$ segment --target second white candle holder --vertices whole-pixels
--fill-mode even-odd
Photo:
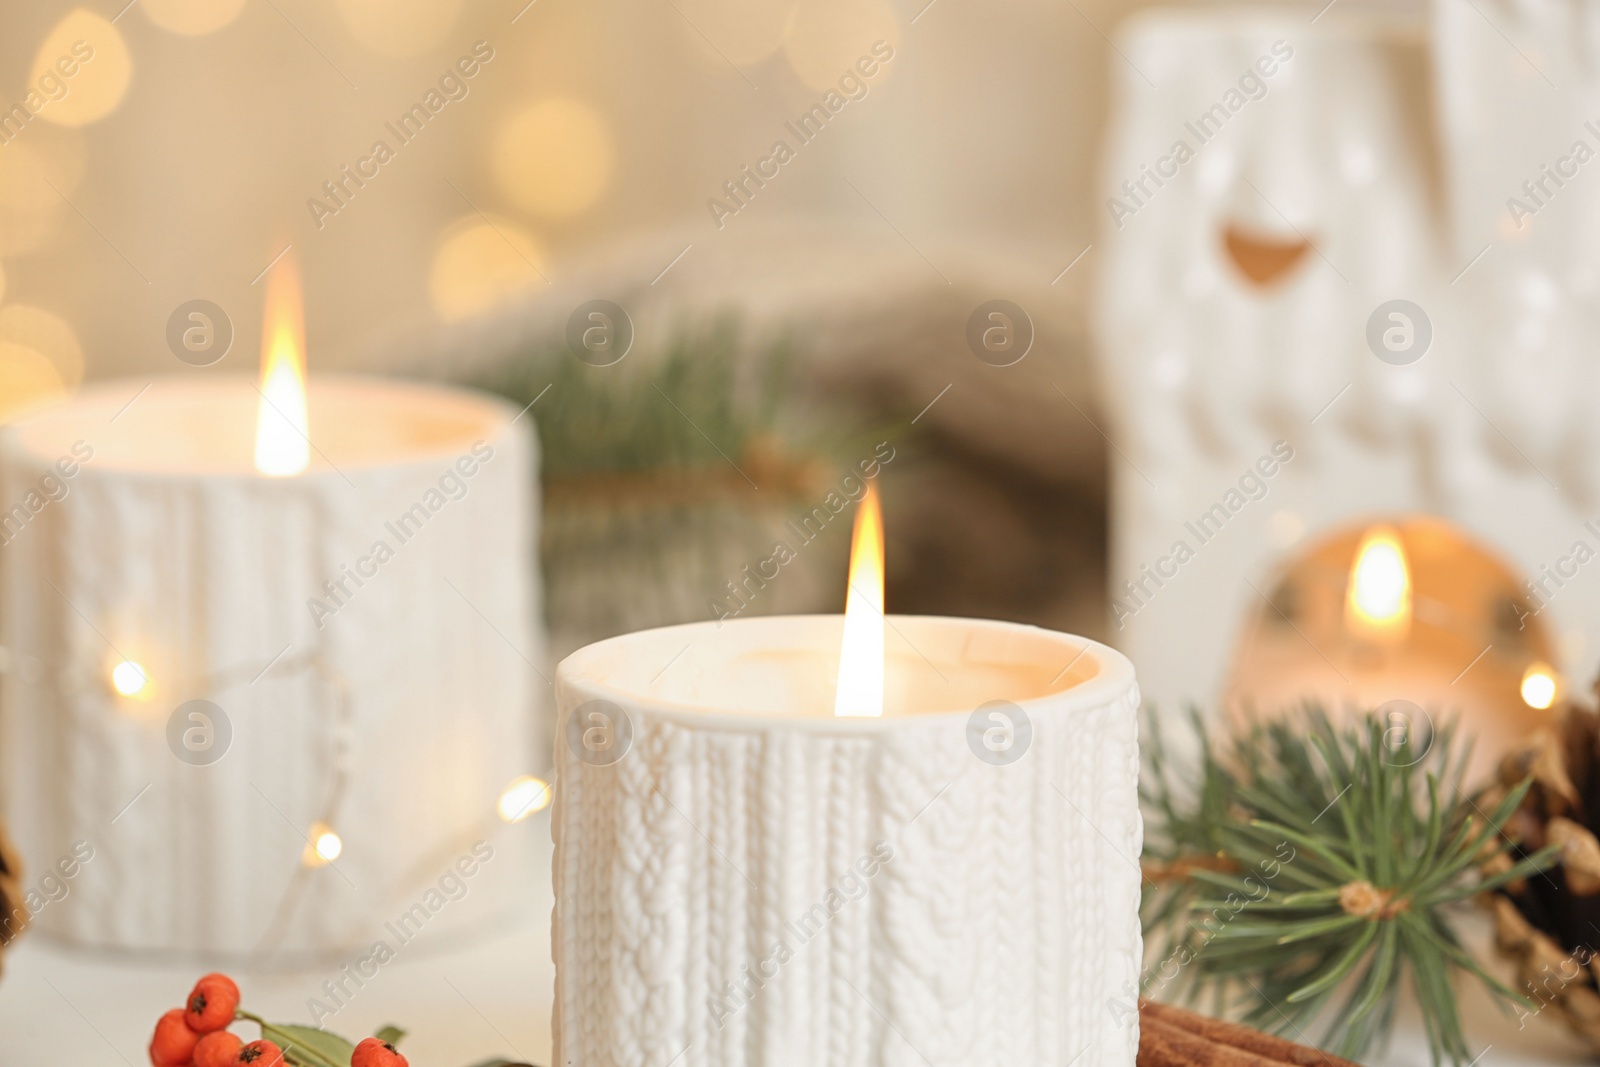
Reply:
[[[0,803],[33,871],[81,854],[65,898],[38,910],[36,929],[84,946],[281,961],[369,952],[380,938],[393,950],[420,925],[436,931],[490,923],[516,905],[527,874],[527,835],[497,835],[496,801],[516,777],[542,768],[534,712],[543,686],[533,673],[542,654],[536,619],[532,422],[492,397],[428,385],[327,376],[311,379],[311,469],[291,477],[263,477],[250,460],[260,394],[251,380],[177,378],[101,384],[0,434],[0,636],[8,668],[0,679]],[[456,889],[458,864],[478,872],[458,901]],[[489,863],[473,843],[493,839]]]

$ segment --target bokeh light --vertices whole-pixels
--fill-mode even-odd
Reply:
[[[337,6],[343,21],[353,38],[364,48],[385,56],[398,57],[416,55],[440,44],[455,24],[460,8],[460,0],[338,0]]]
[[[62,399],[67,395],[68,389],[51,361],[33,349],[11,342],[0,340],[0,423],[7,422],[31,408]]]
[[[132,660],[122,660],[114,665],[111,674],[112,687],[120,695],[135,699],[149,699],[151,687],[148,676],[143,666]]]
[[[0,150],[0,255],[23,255],[38,250],[55,231],[63,211],[70,211],[62,197],[72,197],[83,176],[85,157],[83,135],[78,131],[34,122]]]
[[[36,117],[61,126],[81,126],[105,117],[120,105],[131,81],[132,67],[130,54],[118,28],[105,18],[81,7],[66,15],[46,37],[38,49],[28,78],[28,99],[40,101]]]
[[[80,384],[84,374],[84,360],[82,348],[74,330],[65,320],[40,308],[23,304],[14,304],[0,308],[0,341],[29,349],[43,358],[54,368],[54,378],[69,390]]]
[[[473,316],[508,299],[544,285],[544,259],[530,235],[513,221],[473,214],[448,227],[441,236],[431,269],[430,292],[437,313],[448,321]]]
[[[60,196],[47,173],[44,155],[34,146],[21,138],[0,151],[0,205],[26,212],[49,210],[60,202]]]
[[[845,74],[851,72],[862,56],[872,56],[872,45],[880,40],[897,49],[899,42],[899,26],[893,7],[885,0],[801,0],[791,15],[783,48],[787,61],[803,83],[816,91],[834,87]],[[894,63],[881,66],[873,81],[875,86]]]
[[[0,255],[12,256],[25,255],[42,247],[51,236],[55,229],[60,216],[60,209],[25,210],[13,208],[0,204]]]
[[[1537,662],[1527,667],[1521,682],[1520,691],[1523,701],[1531,708],[1542,710],[1551,707],[1555,700],[1558,688],[1554,669],[1542,662]]]
[[[615,154],[613,138],[605,119],[589,106],[568,98],[551,98],[526,108],[512,117],[495,140],[491,160],[493,176],[502,193],[520,208],[547,218],[568,218],[592,206],[605,193],[614,172]]]
[[[504,821],[510,823],[518,822],[549,806],[551,799],[550,785],[542,779],[532,776],[521,776],[510,783],[499,799],[497,806],[498,815]]]
[[[774,55],[782,45],[791,15],[796,5],[795,0],[678,0],[685,18],[678,20],[685,35],[711,63],[721,66],[725,60],[742,67],[755,65]]]
[[[150,21],[160,28],[183,35],[198,36],[213,32],[232,22],[243,9],[246,0],[140,0],[139,8]]]
[[[328,824],[319,821],[313,824],[308,835],[307,845],[302,855],[302,862],[309,867],[321,867],[338,859],[343,850],[342,838]]]

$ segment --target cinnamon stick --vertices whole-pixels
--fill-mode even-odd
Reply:
[[[1211,1018],[1185,1009],[1148,1000],[1140,1000],[1140,1043],[1137,1067],[1345,1067],[1358,1067],[1351,1062],[1316,1049],[1234,1023]]]

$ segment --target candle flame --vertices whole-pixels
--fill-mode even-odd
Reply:
[[[842,717],[876,717],[883,715],[885,634],[884,601],[884,548],[882,518],[875,487],[869,485],[855,516],[835,710],[835,715]]]
[[[1353,632],[1387,641],[1403,640],[1409,632],[1412,615],[1412,587],[1408,562],[1398,531],[1389,526],[1379,525],[1367,530],[1360,543],[1349,577],[1346,605],[1346,621]]]
[[[308,466],[310,450],[304,362],[305,351],[301,288],[298,268],[292,253],[272,267],[266,279],[260,390],[254,459],[257,470],[267,476],[287,476],[302,473]]]

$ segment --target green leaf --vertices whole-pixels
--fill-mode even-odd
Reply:
[[[406,1031],[393,1024],[387,1024],[377,1030],[373,1036],[391,1045],[398,1045],[406,1035]]]
[[[261,1023],[262,1036],[276,1044],[283,1050],[285,1058],[293,1067],[349,1067],[354,1047],[347,1039],[327,1031],[311,1027],[289,1024]]]

